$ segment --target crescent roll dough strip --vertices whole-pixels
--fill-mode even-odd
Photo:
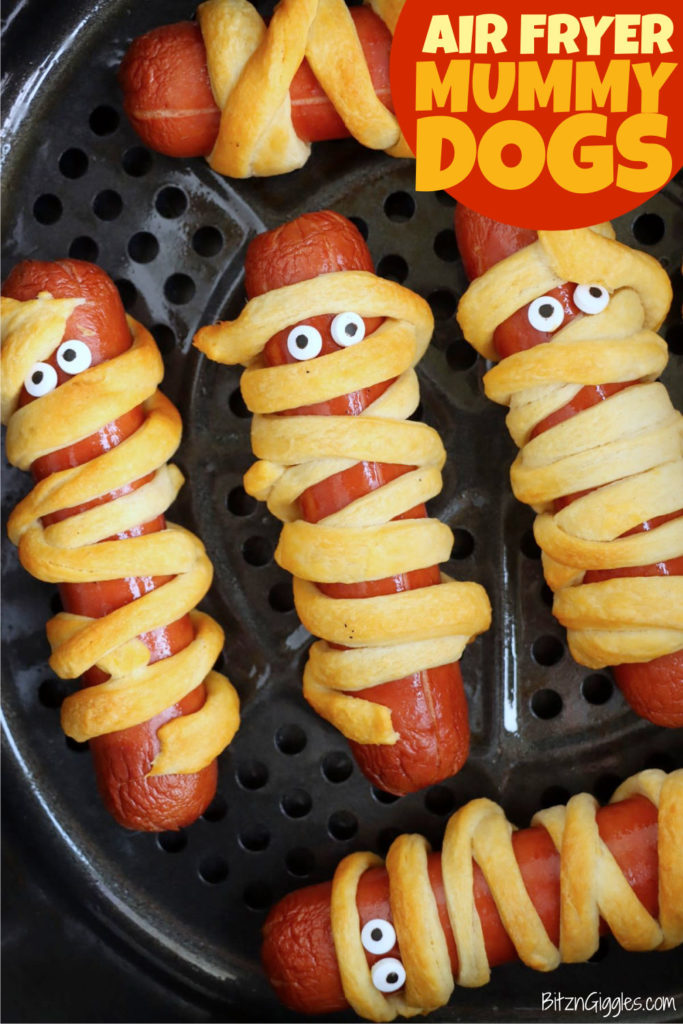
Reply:
[[[166,530],[123,540],[104,539],[165,513],[183,482],[182,473],[167,461],[179,444],[182,424],[176,409],[155,389],[164,369],[152,336],[137,322],[128,317],[133,341],[130,349],[75,376],[54,391],[19,409],[18,402],[23,382],[36,360],[46,359],[58,345],[70,315],[80,300],[54,300],[47,292],[38,299],[24,302],[2,297],[2,408],[6,413],[8,458],[25,470],[39,457],[77,442],[141,403],[147,416],[139,429],[122,443],[86,463],[57,472],[41,480],[13,511],[7,529],[25,567],[37,578],[61,583],[116,579],[128,576],[173,576],[168,583],[98,619],[60,613],[47,624],[54,670],[61,678],[77,677],[96,665],[111,676],[106,682],[74,692],[62,704],[62,724],[69,737],[82,741],[144,722],[178,701],[204,681],[207,685],[207,700],[196,713],[171,719],[159,731],[160,750],[149,774],[194,774],[210,763],[231,740],[239,723],[238,697],[227,678],[210,670],[223,645],[223,631],[213,619],[192,610],[209,589],[213,568],[197,536],[168,522]],[[134,637],[174,622],[189,612],[196,635],[190,645],[171,657],[149,664],[150,651]],[[42,518],[87,503],[148,475],[151,479],[137,489],[45,527]]]
[[[238,178],[286,173],[305,164],[311,147],[297,136],[292,123],[289,88],[304,57],[351,135],[368,148],[385,149],[393,156],[411,156],[394,115],[381,103],[374,90],[357,32],[344,0],[280,0],[268,27],[248,0],[209,0],[198,7],[198,18],[206,48],[209,76],[216,104],[221,110],[219,133],[208,162],[216,172]],[[374,0],[371,7],[393,33],[399,5],[395,0]]]
[[[597,830],[595,798],[585,793],[572,797],[566,806],[553,807],[535,814],[531,824],[546,827],[560,855],[560,949],[550,940],[523,883],[511,841],[513,829],[499,806],[487,799],[475,799],[456,812],[449,821],[443,843],[441,865],[448,915],[458,954],[459,975],[452,977],[444,932],[440,923],[426,865],[429,846],[421,836],[401,835],[393,843],[386,858],[392,915],[407,980],[403,992],[384,997],[374,986],[361,941],[356,895],[362,872],[381,863],[373,854],[353,853],[340,862],[333,879],[331,902],[332,928],[345,997],[357,1013],[374,1021],[391,1021],[399,1014],[427,1013],[448,1001],[455,982],[468,987],[484,985],[491,975],[473,892],[473,862],[481,868],[502,920],[521,960],[541,972],[554,969],[560,962],[586,961],[598,946],[600,916],[605,919],[620,945],[629,950],[671,949],[683,940],[683,769],[668,775],[653,768],[634,776],[621,785],[612,798],[613,803],[641,793],[658,808],[659,919],[652,917],[640,902]]]
[[[330,598],[316,584],[367,581],[425,567],[449,559],[453,535],[446,525],[428,518],[393,521],[395,517],[441,491],[445,452],[437,432],[427,425],[407,420],[420,399],[414,367],[431,337],[432,319],[427,302],[401,286],[360,270],[331,273],[264,293],[249,301],[237,320],[200,329],[194,343],[211,358],[224,363],[248,364],[242,379],[245,401],[253,412],[252,447],[260,460],[247,473],[243,482],[248,493],[267,501],[272,512],[285,522],[275,555],[277,562],[294,574],[294,600],[300,619],[310,632],[324,639],[313,645],[304,673],[304,696],[319,713],[355,742],[391,745],[398,741],[388,708],[363,698],[361,690],[458,659],[467,643],[490,625],[490,605],[482,586],[442,578],[442,584],[381,596],[361,598]],[[323,313],[342,312],[350,308],[364,316],[386,318],[378,330],[358,344],[315,361],[264,368],[260,355],[270,337],[289,325]],[[308,487],[360,461],[400,464],[417,468],[314,524],[300,520],[296,500]],[[396,381],[358,416],[287,416],[274,413],[345,393],[351,382],[358,390],[394,376]],[[351,650],[337,652],[328,644],[340,644]],[[378,375],[374,360],[383,368]]]
[[[582,582],[586,571],[647,565],[683,555],[683,519],[678,518],[630,536],[622,536],[641,523],[683,509],[683,421],[661,383],[654,382],[667,363],[667,345],[655,332],[662,323],[671,302],[670,278],[655,259],[615,241],[609,224],[571,231],[540,231],[536,242],[497,263],[471,283],[458,308],[458,319],[468,340],[488,358],[495,358],[492,336],[497,326],[527,303],[566,281],[600,284],[610,292],[610,302],[600,314],[578,316],[554,334],[550,342],[506,357],[484,377],[485,391],[494,401],[511,406],[507,424],[520,450],[510,470],[514,494],[537,510],[534,534],[542,550],[546,580],[555,593],[553,612],[566,628],[573,658],[591,668],[648,661],[678,651],[683,645],[683,622],[678,611],[683,605],[682,577],[617,578],[587,585]],[[633,380],[644,380],[532,437],[533,428],[568,403],[582,386]],[[591,488],[595,490],[555,513],[555,499]]]

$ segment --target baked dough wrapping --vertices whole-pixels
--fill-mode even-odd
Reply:
[[[668,276],[655,259],[616,241],[610,225],[564,231],[539,231],[537,241],[496,264],[471,283],[458,308],[458,320],[468,341],[487,358],[496,359],[492,336],[497,326],[523,306],[567,281],[606,287],[611,299],[602,313],[577,317],[556,332],[550,342],[507,357],[484,376],[485,393],[496,402],[509,405],[508,428],[520,451],[510,470],[515,497],[531,505],[538,514],[534,526],[548,584],[554,592],[553,613],[568,630],[569,647],[576,661],[590,668],[646,662],[683,648],[683,576],[614,578],[586,584],[582,581],[587,570],[607,570],[661,562],[683,555],[683,518],[672,519],[646,532],[623,536],[642,523],[683,509],[683,419],[673,407],[664,385],[656,380],[667,363],[667,344],[656,333],[667,313],[672,295]],[[583,386],[642,380],[532,438],[534,426],[570,401]],[[556,498],[589,489],[593,490],[554,513]]]
[[[473,861],[480,867],[520,961],[537,970],[550,971],[561,963],[586,961],[598,949],[600,917],[605,920],[618,942],[629,951],[667,950],[683,942],[683,769],[668,774],[651,768],[627,779],[613,794],[612,803],[640,794],[658,807],[659,918],[655,918],[644,908],[597,830],[595,798],[585,792],[572,797],[566,806],[556,806],[536,813],[531,824],[546,827],[560,855],[560,943],[558,949],[550,940],[523,883],[511,841],[513,829],[499,805],[487,799],[475,799],[458,810],[449,821],[443,842],[441,866],[449,920],[458,951],[459,975],[453,979],[447,946],[426,867],[430,846],[421,835],[401,835],[393,842],[386,859],[393,922],[406,975],[404,991],[386,996],[374,987],[362,943],[355,893],[364,870],[383,864],[373,853],[356,852],[343,859],[336,870],[332,884],[331,911],[332,929],[345,998],[359,1015],[374,1021],[391,1021],[396,1017],[427,1013],[448,1002],[455,983],[470,988],[488,983],[490,972],[481,925],[473,895]]]
[[[62,726],[68,735],[79,742],[142,723],[177,702],[204,681],[208,693],[199,711],[172,719],[157,730],[160,747],[149,775],[196,773],[210,763],[231,740],[239,725],[239,700],[227,677],[211,669],[223,646],[224,632],[210,616],[193,610],[210,586],[213,568],[197,536],[172,522],[160,532],[119,540],[104,539],[161,515],[174,499],[184,480],[178,468],[167,463],[179,445],[182,427],[177,409],[156,388],[163,375],[163,362],[151,334],[128,316],[133,343],[127,351],[83,371],[51,392],[22,407],[17,406],[23,383],[34,362],[47,359],[60,343],[67,321],[81,299],[55,299],[47,291],[26,302],[2,296],[2,420],[7,426],[6,450],[10,463],[27,471],[36,459],[86,438],[141,403],[147,415],[139,429],[117,446],[83,464],[56,472],[41,480],[13,511],[7,529],[25,568],[38,579],[58,583],[84,583],[133,576],[171,575],[173,580],[98,619],[61,612],[47,623],[52,669],[62,678],[78,677],[95,665],[111,678],[71,694],[62,704]],[[138,635],[167,625],[189,612],[196,636],[185,649],[167,658],[148,665],[150,652]],[[138,489],[44,527],[42,517],[82,505],[151,474],[153,478]]]
[[[216,172],[236,178],[274,175],[301,168],[308,158],[311,146],[296,135],[292,122],[289,88],[304,57],[351,135],[368,148],[385,150],[395,157],[411,156],[395,117],[376,96],[354,24],[344,0],[280,0],[268,27],[249,0],[207,0],[198,7],[198,18],[207,52],[207,62],[214,99],[221,112],[219,134],[207,162]],[[365,0],[393,33],[404,0]]]
[[[490,603],[481,585],[443,578],[440,584],[402,593],[362,598],[330,598],[316,584],[328,582],[362,582],[434,565],[451,557],[452,533],[446,525],[431,519],[391,520],[440,492],[445,451],[437,432],[427,425],[406,420],[419,404],[419,386],[414,367],[426,350],[434,324],[428,304],[410,290],[365,271],[340,271],[269,291],[250,300],[236,320],[200,329],[193,342],[210,358],[223,363],[246,365],[240,384],[246,405],[253,412],[252,447],[259,460],[248,470],[243,483],[249,494],[266,501],[271,512],[284,523],[275,557],[279,564],[294,574],[294,599],[299,617],[309,631],[322,638],[312,645],[304,674],[304,697],[349,739],[362,744],[396,744],[389,708],[362,698],[363,689],[458,660],[467,644],[490,624]],[[360,317],[385,317],[379,328],[361,342],[318,359],[267,367],[261,354],[269,338],[286,327],[322,314],[334,314],[353,309]],[[413,470],[314,524],[301,521],[296,500],[307,488],[363,460],[415,466]],[[394,383],[359,416],[277,415],[285,410],[323,401],[394,378]]]

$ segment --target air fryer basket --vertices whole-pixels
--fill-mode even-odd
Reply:
[[[180,408],[186,430],[177,461],[188,479],[171,517],[200,534],[215,564],[215,583],[204,605],[225,627],[227,638],[222,665],[241,692],[243,727],[220,761],[218,796],[201,820],[185,831],[158,835],[127,833],[110,820],[99,801],[87,752],[60,732],[58,705],[71,687],[50,674],[44,624],[59,607],[56,591],[24,573],[10,544],[3,539],[6,809],[11,834],[7,1006],[21,1019],[68,1019],[84,1019],[98,974],[66,994],[59,950],[34,973],[51,940],[44,930],[50,891],[72,921],[70,954],[89,963],[98,948],[116,996],[102,992],[101,1020],[127,1019],[292,1021],[270,990],[259,967],[259,932],[268,907],[288,890],[329,878],[339,860],[351,850],[370,848],[383,854],[399,831],[420,831],[439,846],[448,814],[473,796],[492,796],[520,826],[537,810],[584,788],[605,801],[620,779],[647,766],[674,768],[682,763],[681,734],[652,727],[629,711],[607,672],[591,673],[571,661],[563,631],[551,614],[528,511],[511,496],[507,470],[514,454],[501,409],[486,400],[481,386],[485,364],[463,340],[452,315],[466,283],[452,231],[453,201],[445,194],[414,194],[412,164],[365,151],[352,141],[318,144],[304,170],[283,177],[234,183],[215,176],[201,160],[169,160],[142,147],[124,117],[114,72],[131,38],[156,25],[193,16],[192,0],[132,5],[123,1],[46,5],[27,0],[7,7],[2,276],[22,257],[53,259],[68,255],[95,260],[115,278],[128,311],[151,327],[167,363],[163,389]],[[439,429],[449,452],[443,491],[430,508],[456,531],[450,574],[483,583],[492,598],[494,627],[466,651],[462,662],[470,706],[473,750],[464,771],[440,785],[400,800],[374,790],[355,767],[343,738],[303,702],[300,679],[310,638],[295,616],[290,579],[272,560],[279,525],[241,489],[241,476],[251,462],[248,415],[238,392],[239,371],[208,362],[190,346],[199,325],[236,315],[243,303],[242,268],[246,245],[256,232],[325,206],[351,217],[365,234],[380,274],[400,281],[428,298],[437,319],[434,340],[420,370],[423,400],[419,415]],[[483,990],[457,990],[451,1005],[429,1016],[433,1021],[562,1019],[562,1013],[541,1012],[541,993],[655,995],[680,994],[680,953],[628,955],[605,939],[592,964],[562,968],[550,977],[513,965],[498,969]],[[680,174],[661,194],[617,222],[618,237],[655,255],[673,274],[676,297],[666,332],[673,356],[664,378],[681,402],[680,248],[683,237],[683,185]],[[28,477],[4,464],[3,520],[28,488]],[[620,1019],[672,1019],[669,1013],[643,1011]],[[36,905],[33,872],[44,881],[47,897]],[[148,978],[159,987],[156,997],[140,995]]]

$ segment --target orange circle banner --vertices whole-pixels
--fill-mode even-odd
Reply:
[[[395,31],[391,57],[391,83],[396,113],[409,146],[416,155],[416,190],[446,189],[452,196],[494,219],[524,227],[564,229],[610,219],[632,209],[661,189],[683,164],[683,75],[678,61],[683,21],[679,0],[622,0],[610,11],[581,0],[568,6],[553,2],[494,0],[487,13],[477,13],[473,4],[445,4],[439,0],[406,0]]]

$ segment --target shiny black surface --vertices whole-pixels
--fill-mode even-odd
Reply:
[[[44,622],[55,609],[55,590],[28,577],[3,539],[6,886],[5,1020],[293,1020],[270,991],[258,964],[260,926],[271,903],[295,887],[329,878],[341,857],[355,849],[385,850],[398,831],[421,831],[438,846],[449,811],[476,795],[497,798],[520,826],[541,806],[585,788],[606,800],[619,780],[646,766],[675,767],[683,762],[681,735],[658,729],[634,717],[603,671],[600,683],[572,660],[548,606],[536,551],[529,539],[532,515],[511,497],[507,470],[515,451],[504,427],[504,411],[485,400],[480,383],[486,366],[461,339],[452,314],[466,284],[452,235],[452,201],[442,194],[413,194],[413,165],[364,151],[351,141],[318,145],[303,171],[279,178],[233,183],[216,177],[202,161],[175,161],[143,150],[122,113],[114,72],[130,39],[154,25],[192,16],[187,0],[135,5],[112,2],[39,5],[27,1],[8,7],[4,67],[3,277],[18,259],[91,255],[118,283],[128,310],[155,331],[168,367],[163,388],[181,409],[186,430],[177,461],[188,479],[171,517],[200,533],[215,564],[217,578],[204,606],[226,627],[225,667],[243,699],[243,726],[220,762],[219,796],[207,815],[179,836],[128,834],[111,822],[99,803],[87,752],[68,746],[59,727],[58,701],[67,690],[50,675]],[[353,767],[344,740],[303,702],[299,682],[309,640],[289,606],[289,578],[271,560],[255,566],[248,550],[274,550],[278,528],[265,509],[243,500],[240,477],[250,463],[249,420],[236,394],[240,372],[208,363],[189,347],[196,327],[241,309],[243,252],[255,232],[326,205],[354,218],[365,230],[378,268],[429,298],[438,319],[434,342],[421,367],[423,418],[440,429],[449,453],[444,490],[430,508],[459,531],[449,573],[485,584],[493,602],[495,627],[466,652],[462,665],[471,708],[472,754],[464,772],[432,790],[386,802]],[[540,1019],[540,992],[663,994],[679,989],[680,952],[629,956],[609,942],[600,961],[542,976],[515,965],[498,969],[485,990],[457,990],[452,1005],[429,1016],[434,1021]],[[665,376],[681,404],[680,252],[683,235],[682,184],[674,182],[644,209],[662,220],[663,234],[657,242],[643,241],[642,209],[619,220],[619,236],[659,257],[674,276],[677,296],[668,326],[673,358]],[[2,522],[29,485],[27,476],[4,465]]]

